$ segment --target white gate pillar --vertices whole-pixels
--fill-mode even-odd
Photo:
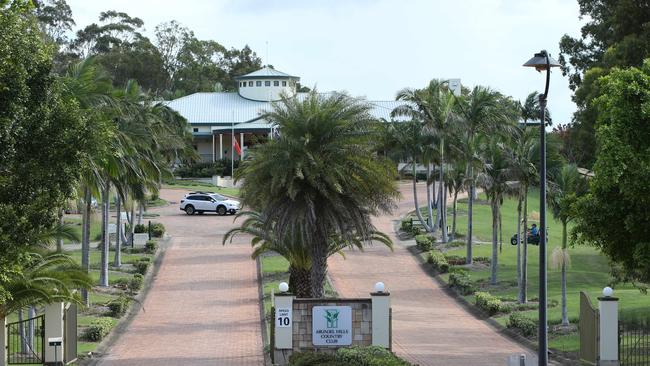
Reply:
[[[0,366],[6,366],[7,364],[7,326],[6,328],[7,323],[6,318],[0,318],[0,327],[3,327],[0,331]]]
[[[274,353],[274,363],[280,365],[284,365],[288,364],[288,358],[291,354],[293,347],[293,301],[295,296],[288,292],[288,284],[284,282],[279,285],[280,293],[274,295],[273,300],[275,311],[273,322],[275,323],[274,330],[274,349],[270,351]]]
[[[64,345],[62,341],[60,346],[50,346],[48,340],[51,338],[58,338],[63,339],[64,335],[64,324],[63,320],[64,314],[64,303],[60,302],[45,305],[44,322],[45,333],[44,340],[45,344],[44,351],[44,360],[46,365],[63,365],[63,355]]]
[[[390,293],[385,291],[385,286],[381,281],[375,284],[374,290],[371,294],[372,310],[372,345],[380,346],[391,350],[391,330],[390,297]]]
[[[600,322],[599,327],[600,332],[599,351],[599,358],[598,365],[603,366],[619,366],[618,353],[618,298],[612,296],[614,291],[609,287],[603,288],[603,297],[598,297],[599,303]]]

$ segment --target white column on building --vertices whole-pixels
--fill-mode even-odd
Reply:
[[[240,147],[242,152],[240,158],[241,161],[244,157],[244,134],[242,131],[240,134]]]
[[[62,342],[60,346],[55,347],[49,345],[49,338],[63,338],[64,334],[63,314],[64,312],[64,303],[60,302],[54,302],[56,303],[49,304],[45,306],[45,313],[44,326],[45,330],[44,339],[45,345],[44,354],[44,360],[46,364],[54,364],[56,360],[57,364],[62,364],[64,345]]]
[[[223,159],[223,134],[220,133],[219,136],[219,149],[220,155],[219,153],[220,159]]]
[[[212,162],[215,162],[215,136],[216,135],[212,134]]]

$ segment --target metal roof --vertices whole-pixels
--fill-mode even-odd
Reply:
[[[165,102],[165,104],[179,113],[191,124],[204,124],[221,125],[242,123],[258,120],[262,114],[271,109],[272,102],[255,101],[244,98],[234,92],[211,92],[209,93],[196,93],[174,100]],[[367,103],[371,106],[370,114],[375,118],[391,120],[390,114],[395,107],[405,104],[401,101],[366,101],[362,99],[360,100]],[[296,97],[302,100],[310,93],[297,93]],[[332,93],[322,93],[327,95]]]
[[[235,80],[261,78],[292,79],[299,80],[299,77],[290,75],[267,66],[259,70],[241,76],[235,77]]]

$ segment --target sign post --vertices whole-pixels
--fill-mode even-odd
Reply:
[[[312,342],[314,346],[344,346],[352,344],[352,314],[350,306],[314,306],[312,309]]]

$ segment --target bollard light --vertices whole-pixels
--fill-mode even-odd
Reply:
[[[608,286],[609,287],[605,287],[602,292],[604,297],[612,297],[613,293],[614,292],[612,288]]]
[[[383,282],[377,282],[374,286],[374,291],[378,293],[383,293],[385,290],[385,286]]]
[[[289,289],[289,285],[285,282],[281,282],[279,285],[279,291],[283,293],[286,293]]]

